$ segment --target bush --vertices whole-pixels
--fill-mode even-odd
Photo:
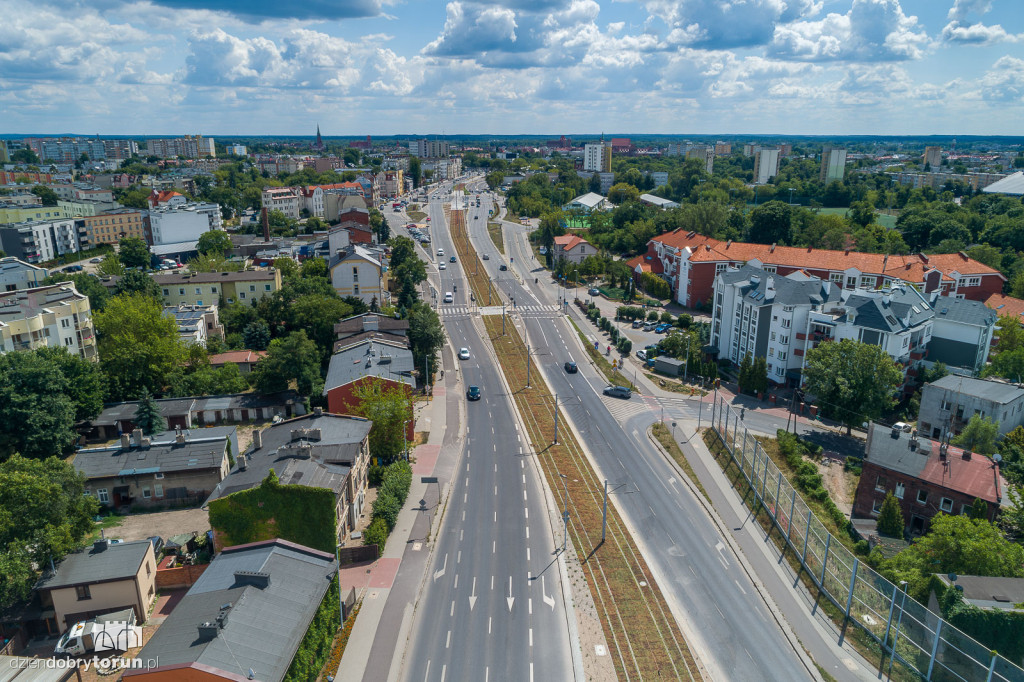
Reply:
[[[624,337],[617,343],[617,348],[621,353],[626,354],[630,354],[632,347],[632,341],[629,339]]]
[[[382,554],[389,532],[386,522],[381,518],[375,518],[364,532],[363,539],[363,545],[377,545]]]
[[[647,321],[652,322],[658,321],[660,316],[658,312],[651,310],[647,315]]]
[[[663,323],[671,324],[673,321],[673,317],[671,313],[667,311],[661,312],[660,321]]]
[[[686,313],[682,313],[676,320],[677,326],[683,329],[687,329],[692,325],[693,319],[691,315]]]
[[[397,522],[397,517],[401,509],[401,505],[395,496],[381,490],[378,495],[372,506],[372,514],[374,521],[383,520],[387,526],[388,534],[392,530]]]
[[[368,485],[372,487],[377,487],[381,485],[386,469],[386,467],[374,464],[370,466],[368,473]]]

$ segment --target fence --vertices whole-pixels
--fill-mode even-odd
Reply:
[[[712,427],[725,445],[725,449],[754,494],[753,508],[762,505],[783,540],[823,596],[837,608],[843,617],[841,641],[848,624],[861,629],[881,648],[883,661],[893,659],[926,680],[953,680],[1024,681],[1024,670],[976,641],[907,595],[897,586],[870,568],[829,533],[753,436],[749,434],[738,415],[725,400],[719,397],[713,404]]]

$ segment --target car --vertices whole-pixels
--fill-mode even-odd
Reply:
[[[444,255],[444,250],[443,248],[439,248],[437,252],[437,254],[439,257],[443,257]]]
[[[485,260],[489,260],[489,255],[485,253],[485,254],[482,255],[482,259]]]
[[[479,217],[478,215],[474,215],[474,220],[478,219]]]
[[[564,368],[567,373],[577,373],[578,371],[577,363],[573,361],[566,361],[564,364]]]
[[[102,260],[102,258],[96,257],[97,258],[93,258],[88,262],[93,263],[100,263]]]
[[[470,352],[467,347],[460,348],[458,356],[460,360],[470,360]]]
[[[426,222],[430,222],[431,220],[432,219],[428,216],[426,219]]]
[[[603,391],[603,393],[611,397],[615,397],[625,399],[631,398],[631,392],[629,388],[621,386],[613,386],[609,385]]]
[[[658,334],[662,334],[668,331],[671,327],[671,325],[662,323],[655,327],[654,332]]]
[[[591,296],[596,296],[600,295],[600,291],[596,288],[590,288],[587,293]]]
[[[446,292],[443,299],[444,303],[452,303],[453,301],[453,293],[451,292]]]
[[[499,267],[499,270],[502,271],[506,271],[508,270],[507,265],[503,264],[502,263]]]
[[[632,323],[632,328],[634,329],[638,329],[643,327],[644,323],[642,320],[634,320]]]
[[[439,266],[439,270],[446,270],[446,265],[445,263],[441,263]]]
[[[902,432],[907,433],[911,432],[912,428],[910,424],[903,422],[897,422],[892,426],[893,430],[897,430]]]
[[[476,401],[481,399],[481,391],[479,387],[471,385],[468,389],[466,394],[467,400],[472,401]]]
[[[647,351],[642,349],[636,351],[636,357],[642,361],[646,361],[648,356],[647,355]]]
[[[648,332],[654,330],[657,325],[656,323],[652,322],[647,322],[649,323],[645,323],[643,327],[643,331]]]

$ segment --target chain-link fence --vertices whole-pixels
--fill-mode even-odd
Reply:
[[[993,652],[932,612],[864,563],[827,530],[742,422],[738,413],[719,396],[713,404],[712,425],[754,495],[751,506],[763,505],[778,532],[822,595],[836,607],[846,622],[864,631],[882,651],[882,662],[890,666],[893,659],[926,680],[964,680],[1024,681],[1024,669]]]

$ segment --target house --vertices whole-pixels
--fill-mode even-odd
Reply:
[[[716,274],[727,268],[750,264],[780,275],[801,271],[844,288],[880,289],[901,281],[918,287],[925,293],[938,292],[943,295],[982,301],[1001,290],[1006,279],[999,271],[972,259],[964,253],[890,255],[747,243],[717,240],[691,231],[675,230],[649,240],[646,255],[661,262],[662,276],[671,286],[674,300],[684,306],[695,307],[706,305],[710,299]]]
[[[70,553],[56,566],[56,570],[46,572],[36,586],[42,605],[51,608],[56,632],[63,632],[74,623],[112,612],[133,608],[138,623],[146,622],[149,607],[155,597],[156,564],[152,542],[147,540],[113,544],[102,538],[89,547]]]
[[[144,437],[141,429],[123,434],[116,445],[76,451],[73,467],[86,478],[85,493],[93,496],[102,504],[116,509],[126,506],[155,507],[192,505],[204,500],[229,471],[229,460],[238,449],[234,427],[216,429],[184,430]]]
[[[212,562],[138,654],[147,667],[126,670],[123,678],[135,682],[159,682],[174,680],[222,682],[228,680],[258,679],[265,682],[279,682],[284,679],[305,636],[324,600],[331,597],[328,591],[336,577],[338,567],[333,555],[281,540],[270,540],[224,549]]]
[[[278,417],[287,418],[306,414],[304,399],[295,392],[291,390],[269,395],[261,395],[254,393],[245,393],[210,396],[195,398],[190,411],[193,421],[198,425],[210,425],[229,422],[242,422],[268,420]]]
[[[985,367],[992,346],[998,314],[980,301],[956,297],[940,296],[938,292],[932,292],[927,298],[933,311],[932,332],[923,363],[929,366],[941,361],[954,373],[978,374]]]
[[[385,381],[389,387],[401,387],[409,396],[417,385],[412,373],[414,369],[412,351],[404,344],[374,338],[362,340],[336,350],[331,357],[323,391],[327,398],[329,411],[338,414],[351,413],[358,402],[355,394],[356,390],[374,378]],[[415,422],[410,401],[409,408],[409,421],[406,428],[408,440],[413,439]]]
[[[568,204],[563,207],[564,211],[577,210],[587,212],[591,212],[597,210],[607,210],[611,206],[604,196],[591,192],[585,194],[577,197]]]
[[[154,209],[162,206],[173,208],[183,206],[188,203],[186,197],[176,191],[170,190],[158,191],[155,188],[147,199],[150,209]]]
[[[88,297],[78,292],[72,282],[62,282],[36,288],[17,290],[0,294],[0,353],[32,349],[46,346],[63,346],[71,353],[86,359],[97,361],[96,340]]]
[[[999,317],[1010,316],[1017,320],[1024,326],[1024,300],[1000,293],[994,293],[984,300],[985,305],[995,311]]]
[[[224,328],[218,318],[218,309],[216,305],[201,306],[197,305],[180,304],[176,306],[164,306],[164,314],[175,319],[178,329],[180,339],[185,342],[197,344],[205,347],[208,338],[213,337],[224,338]]]
[[[276,423],[261,430],[254,430],[251,447],[240,455],[235,465],[225,479],[214,488],[207,502],[259,486],[273,468],[282,485],[298,485],[331,489],[335,495],[335,517],[337,521],[339,540],[345,540],[355,527],[359,516],[363,511],[369,464],[369,433],[373,423],[361,417],[327,413],[316,407],[313,413]]]
[[[938,514],[967,514],[976,499],[982,499],[987,504],[987,518],[991,521],[995,519],[1003,502],[1006,483],[1000,472],[998,463],[989,458],[912,433],[871,422],[868,428],[868,436],[862,470],[853,505],[853,517],[877,518],[886,495],[889,491],[899,500],[904,520],[911,533],[917,535],[926,532],[930,519]]]
[[[975,414],[999,423],[999,436],[1004,435],[1018,426],[1024,424],[1024,389],[1014,384],[996,380],[974,378],[951,374],[923,386],[918,419],[919,431],[922,435],[940,440],[946,440],[959,434]]]
[[[596,255],[597,250],[584,239],[575,235],[568,234],[560,236],[554,238],[554,254],[555,259],[562,258],[569,262],[579,264],[589,256]]]
[[[237,365],[241,374],[245,375],[250,373],[254,365],[261,359],[267,355],[267,351],[242,350],[237,351],[229,351],[208,356],[208,360],[212,368],[219,368],[230,363]]]
[[[161,291],[165,305],[177,306],[183,304],[203,306],[208,305],[218,305],[222,298],[227,304],[237,301],[252,304],[264,296],[268,296],[280,289],[282,284],[280,271],[273,268],[266,269],[249,269],[238,272],[190,273],[164,273],[152,275]]]
[[[381,256],[377,253],[358,245],[351,244],[342,251],[332,254],[328,266],[332,285],[341,297],[354,296],[369,304],[375,301],[379,305],[385,304],[390,298],[386,293],[383,280],[384,267]]]
[[[334,331],[337,339],[334,346],[335,352],[341,349],[368,338],[384,340],[409,347],[409,340],[407,334],[409,326],[409,320],[399,319],[379,313],[369,312],[343,319],[334,325]]]
[[[20,260],[14,257],[2,257],[0,261],[0,292],[10,292],[18,290],[37,288],[42,287],[42,282],[49,274],[46,269]]]
[[[79,426],[79,430],[88,441],[101,442],[120,437],[122,433],[130,433],[137,427],[134,421],[139,405],[138,401],[106,403],[101,414]],[[194,427],[191,409],[196,399],[189,397],[187,398],[175,398],[159,399],[155,401],[168,428],[173,429],[177,428],[188,429]]]

